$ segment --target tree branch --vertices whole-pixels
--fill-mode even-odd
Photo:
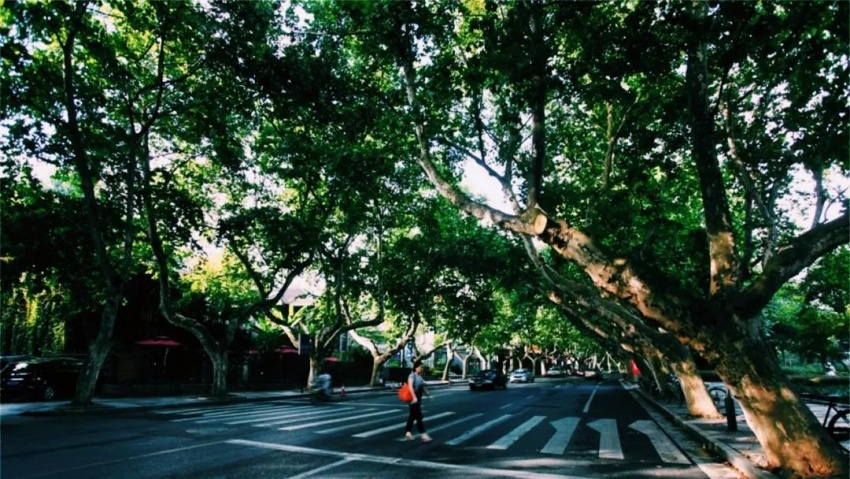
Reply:
[[[844,213],[841,217],[810,230],[797,237],[786,246],[780,249],[767,263],[762,274],[740,294],[734,305],[734,311],[743,318],[752,318],[767,304],[779,288],[789,280],[811,265],[822,256],[842,245],[848,244],[847,226],[850,221],[850,214],[846,208]]]

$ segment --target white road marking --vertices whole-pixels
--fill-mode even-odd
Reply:
[[[346,430],[375,424],[382,423],[392,420],[397,422],[402,419],[399,417],[392,417],[388,416],[386,417],[380,418],[349,425],[345,425],[318,431],[315,431],[315,433],[320,434],[330,434]],[[397,428],[398,426],[394,424],[393,428]]]
[[[249,424],[248,423],[267,421],[276,419],[280,419],[292,416],[294,412],[303,411],[310,408],[310,406],[306,406],[301,408],[295,408],[284,411],[277,411],[260,414],[253,416],[249,419],[244,419],[236,421],[226,422],[227,425]]]
[[[223,410],[219,409],[212,412],[203,413],[199,416],[175,419],[170,422],[180,422],[191,421],[209,418],[217,418],[226,417],[237,414],[267,410],[268,406],[261,407],[232,409]],[[281,406],[278,408],[290,408],[293,406]]]
[[[622,448],[619,437],[616,420],[612,419],[600,419],[587,424],[587,425],[600,433],[599,446],[599,452],[598,457],[608,459],[624,459]]]
[[[322,425],[350,421],[367,417],[372,417],[378,415],[383,415],[387,413],[385,410],[372,413],[334,419],[298,425],[279,428],[279,430],[286,431],[298,430],[308,428],[320,426]],[[366,411],[371,411],[371,409],[367,409]]]
[[[267,403],[259,403],[237,404],[226,406],[211,406],[187,408],[158,410],[153,412],[157,414],[172,414],[185,415],[201,413],[205,414],[210,413],[225,413],[233,411],[267,408],[271,405]],[[280,407],[288,407],[279,403],[274,403]]]
[[[328,415],[329,413],[326,409],[321,411],[305,412],[296,412],[295,414],[291,414],[290,417],[284,418],[278,421],[277,421],[253,425],[256,427],[270,427],[288,423],[301,422],[313,419],[314,416],[321,415]],[[348,408],[342,408],[335,411],[344,411],[353,409],[355,408],[350,407]]]
[[[469,421],[483,415],[483,413],[476,413],[456,420],[442,425],[438,427],[434,428],[429,428],[428,431],[429,433],[433,433],[453,426],[461,423]],[[404,441],[404,438],[399,438],[398,441]]]
[[[479,426],[458,437],[446,442],[447,445],[458,445],[492,427],[512,417],[511,415],[504,415]]]
[[[584,407],[583,412],[584,414],[588,413],[592,400],[593,400],[598,388],[598,384],[593,390]]]
[[[639,420],[632,423],[629,427],[642,433],[647,436],[663,461],[668,463],[683,464],[691,464],[688,459],[672,441],[653,421],[647,420]]]
[[[314,476],[318,473],[352,462],[352,459],[345,458],[341,460],[334,463],[311,470],[298,475],[290,477],[286,479],[302,479]]]
[[[499,469],[443,463],[383,456],[347,453],[343,452],[302,447],[237,439],[225,441],[226,443],[295,453],[319,455],[344,458],[353,461],[361,461],[394,466],[419,468],[443,471],[450,470],[455,474],[449,474],[452,478],[456,475],[483,475],[521,479],[591,479],[586,477],[580,476],[539,473],[514,469]]]
[[[486,447],[489,449],[495,449],[504,450],[508,448],[522,436],[528,432],[545,418],[545,416],[534,416],[518,427],[492,444]]]
[[[366,438],[371,437],[380,434],[394,430],[402,430],[401,422],[385,427],[361,433],[355,434],[351,437]],[[433,416],[429,416],[428,419],[431,420],[455,414],[454,412],[445,412]]]
[[[567,417],[549,423],[557,430],[540,452],[546,454],[552,454],[559,455],[563,454],[579,422],[580,418],[574,417]]]

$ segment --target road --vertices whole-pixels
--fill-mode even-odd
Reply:
[[[656,478],[660,477],[730,479],[740,476],[700,452],[699,447],[665,425],[663,419],[649,413],[617,382],[541,380],[531,384],[510,385],[507,390],[472,392],[461,386],[433,390],[433,400],[424,400],[425,424],[434,440],[428,443],[402,440],[407,407],[391,393],[351,395],[331,403],[311,403],[305,398],[94,416],[4,417],[0,429],[2,456],[0,472],[3,478],[120,478],[125,479],[158,478],[413,478],[420,479],[453,477],[476,478]]]

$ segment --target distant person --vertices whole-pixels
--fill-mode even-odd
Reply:
[[[824,373],[828,376],[836,376],[837,374],[836,368],[834,366],[831,362],[827,362],[826,365],[826,373]]]
[[[428,392],[422,375],[424,368],[420,360],[414,363],[414,371],[408,376],[408,384],[411,390],[414,394],[414,398],[409,404],[409,412],[406,424],[406,429],[405,440],[411,440],[415,439],[412,433],[414,422],[415,422],[419,433],[421,441],[426,442],[431,441],[432,438],[426,433],[421,406],[421,402],[423,395],[431,396]]]
[[[315,398],[319,400],[323,400],[327,401],[332,399],[332,377],[327,371],[323,371],[317,378],[316,383],[316,387]]]

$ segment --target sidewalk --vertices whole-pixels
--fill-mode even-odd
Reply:
[[[685,405],[658,402],[646,395],[635,385],[623,382],[624,387],[658,409],[685,429],[715,455],[727,461],[748,479],[777,479],[777,476],[759,467],[766,463],[764,453],[753,432],[749,429],[739,408],[737,410],[737,432],[728,432],[726,419],[706,420],[688,418]],[[126,398],[96,398],[93,405],[85,408],[71,407],[68,402],[0,403],[0,421],[6,415],[45,415],[88,414],[94,415],[218,404],[275,400],[302,397],[308,397],[309,393],[291,390],[287,391],[232,392],[227,399],[222,400],[190,395],[182,396]],[[344,397],[339,387],[333,391],[343,401],[348,395],[368,393],[394,395],[396,390],[389,387],[377,387],[364,386],[346,388]],[[439,381],[427,381],[430,388],[452,387],[450,383]]]
[[[685,430],[715,456],[725,460],[748,479],[776,479],[780,477],[765,469],[767,463],[764,451],[752,431],[747,424],[739,405],[735,403],[737,431],[730,431],[727,418],[711,419],[695,419],[690,417],[685,404],[657,401],[642,391],[637,385],[623,382],[623,386],[634,394],[640,395],[641,399],[652,405],[670,418]]]

